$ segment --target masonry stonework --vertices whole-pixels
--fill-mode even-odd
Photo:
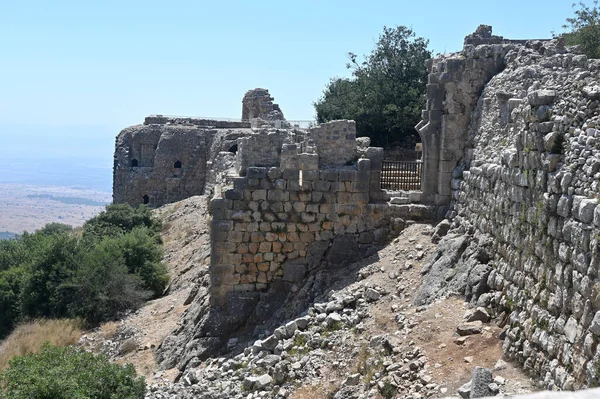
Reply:
[[[466,38],[464,51],[430,61],[430,84],[428,88],[428,109],[420,129],[426,147],[424,196],[435,196],[437,202],[451,204],[447,215],[452,221],[450,236],[442,243],[455,262],[433,257],[426,270],[428,290],[436,284],[464,293],[473,304],[494,310],[505,330],[504,352],[542,380],[546,388],[572,389],[600,385],[600,276],[600,183],[600,132],[600,89],[597,78],[600,71],[600,61],[588,59],[575,48],[566,48],[560,40],[511,42],[491,34],[491,29],[478,29],[475,35]],[[433,274],[440,273],[443,263],[449,268],[446,281],[436,280]],[[456,140],[457,145],[446,142],[448,138]]]

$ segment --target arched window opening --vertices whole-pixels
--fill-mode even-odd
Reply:
[[[238,149],[238,145],[236,144],[232,145],[228,151],[234,154],[236,154]]]
[[[132,167],[138,167],[138,160],[136,159],[132,159],[131,164]]]
[[[177,160],[174,164],[174,168],[179,169],[183,168],[182,167],[182,165],[181,161]]]
[[[149,202],[149,197],[148,195],[144,195],[143,198],[143,204],[148,204]]]

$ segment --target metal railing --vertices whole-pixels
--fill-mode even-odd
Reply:
[[[421,190],[422,170],[422,161],[396,161],[384,160],[382,164],[381,181],[381,188],[388,190]]]

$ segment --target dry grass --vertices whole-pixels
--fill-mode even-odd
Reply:
[[[108,321],[110,322],[103,323],[100,327],[100,334],[103,339],[107,340],[111,340],[116,337],[118,331],[119,323],[120,322],[112,321]]]
[[[47,342],[55,346],[62,347],[76,344],[82,334],[82,325],[81,321],[72,319],[52,320],[43,319],[19,325],[0,345],[0,371],[7,368],[9,360],[15,356],[20,356],[32,353],[36,353],[40,351],[42,345]]]

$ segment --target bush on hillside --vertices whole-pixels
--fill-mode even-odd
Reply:
[[[143,399],[145,392],[145,383],[142,377],[137,377],[135,370],[131,364],[123,366],[110,363],[106,357],[92,354],[72,347],[59,348],[46,344],[39,354],[32,354],[13,358],[9,363],[9,367],[0,376],[0,396],[4,399],[75,399]]]
[[[93,324],[116,318],[123,312],[137,309],[147,298],[159,296],[164,292],[169,280],[167,268],[162,262],[163,250],[159,234],[160,224],[145,207],[135,209],[128,205],[110,205],[100,214],[86,223],[83,228],[83,234],[75,233],[64,225],[51,224],[34,233],[25,233],[14,240],[0,242],[0,337],[6,336],[17,323],[34,318],[65,318],[80,317]]]
[[[85,223],[83,227],[84,232],[84,236],[94,236],[98,237],[115,236],[121,235],[131,231],[137,227],[146,227],[154,234],[160,233],[161,225],[160,221],[152,216],[150,209],[144,205],[134,208],[126,204],[111,204],[106,206],[105,210]]]

